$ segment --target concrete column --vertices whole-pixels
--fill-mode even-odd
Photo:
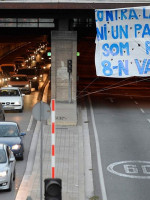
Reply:
[[[51,52],[52,52],[51,63],[51,80],[52,98],[56,98],[56,101],[63,102],[68,102],[68,95],[69,79],[69,75],[67,71],[67,60],[72,60],[72,65],[71,82],[72,82],[71,86],[71,90],[72,102],[76,102],[76,84],[77,64],[76,54],[77,50],[77,37],[76,32],[68,31],[52,31]]]
[[[77,89],[76,85],[77,69],[77,59],[76,55],[77,49],[77,33],[74,31],[66,31],[62,30],[60,31],[52,31],[51,36],[51,54],[52,52],[51,61],[51,97],[55,99],[57,103],[64,103],[66,107],[68,103],[68,108],[74,105],[76,110],[76,95]],[[69,103],[69,98],[68,94],[69,88],[69,75],[67,69],[67,62],[68,60],[72,60],[72,72],[70,77],[71,79],[71,103]],[[76,111],[75,114],[76,116]]]

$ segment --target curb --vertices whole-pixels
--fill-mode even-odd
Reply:
[[[92,166],[91,149],[90,144],[89,127],[88,129],[87,111],[85,105],[83,105],[82,108],[82,125],[83,137],[84,153],[84,161],[85,167],[84,165],[85,177],[85,200],[89,200],[94,194],[94,188],[93,179]]]

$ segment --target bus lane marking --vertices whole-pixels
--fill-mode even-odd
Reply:
[[[142,161],[136,160],[132,160],[130,161],[122,161],[113,163],[108,166],[107,169],[110,173],[123,177],[129,178],[140,179],[150,179],[150,161]]]

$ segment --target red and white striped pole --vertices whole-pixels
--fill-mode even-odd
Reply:
[[[55,99],[52,99],[51,102],[51,172],[52,178],[55,178]]]

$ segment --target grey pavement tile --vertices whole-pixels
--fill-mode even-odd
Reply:
[[[80,197],[79,192],[84,192],[84,187],[82,187],[82,184],[84,184],[84,180],[83,161],[83,156],[79,150],[83,150],[83,144],[82,146],[83,141],[79,141],[83,139],[79,134],[79,130],[78,127],[73,127],[65,129],[62,128],[56,129],[56,169],[55,176],[62,179],[62,194],[63,200],[82,200],[78,198]],[[44,124],[44,126],[43,133],[44,131],[43,140],[43,184],[45,178],[50,178],[51,172],[51,143],[50,130],[50,126],[46,125],[46,127]],[[34,172],[34,183],[30,192],[31,196],[34,200],[39,200],[40,198],[40,191],[37,189],[40,188],[40,173],[39,175],[40,169],[40,141],[39,139],[37,149],[34,166],[33,165],[33,170],[37,171],[37,173]],[[82,156],[82,158],[80,158],[80,153]],[[80,172],[80,176],[79,178],[79,174]],[[82,170],[79,169],[82,168]],[[82,189],[79,188],[81,187]]]

